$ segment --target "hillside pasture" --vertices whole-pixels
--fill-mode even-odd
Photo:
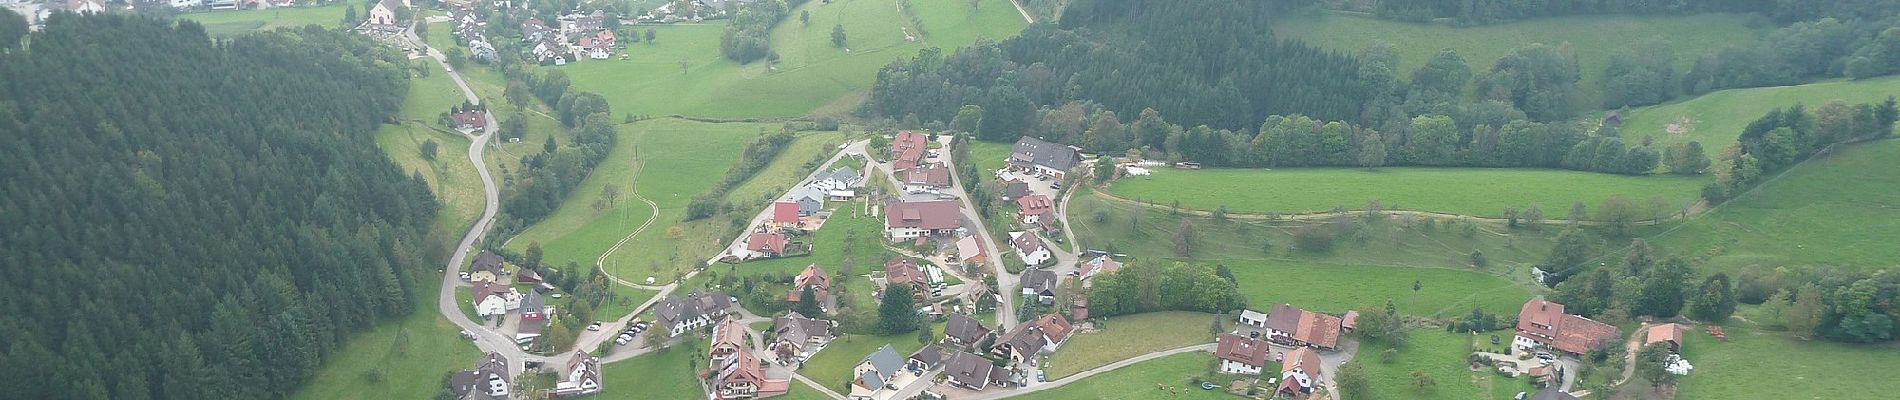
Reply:
[[[1225,206],[1230,213],[1301,213],[1322,212],[1340,208],[1351,210],[1362,209],[1374,199],[1386,210],[1408,210],[1496,218],[1509,208],[1525,209],[1535,205],[1550,219],[1561,218],[1573,203],[1581,202],[1593,209],[1613,195],[1623,195],[1643,205],[1652,197],[1660,197],[1673,209],[1694,203],[1706,178],[1668,175],[1632,176],[1548,169],[1452,168],[1395,167],[1376,169],[1340,168],[1219,169],[1192,170],[1156,169],[1150,177],[1130,177],[1114,182],[1108,192],[1123,198],[1164,205],[1179,201],[1182,208],[1213,210]]]
[[[1204,352],[1188,352],[1141,362],[1080,380],[1061,387],[1040,392],[1025,397],[1049,400],[1112,399],[1231,399],[1236,398],[1221,391],[1208,391],[1192,385],[1190,379],[1194,376],[1209,376],[1212,356]],[[1220,378],[1234,378],[1229,375]]]
[[[870,87],[879,69],[895,59],[915,55],[917,50],[930,46],[949,49],[968,45],[981,36],[999,40],[1015,34],[1025,25],[1006,0],[984,0],[974,12],[963,2],[920,2],[915,11],[927,28],[921,36],[895,2],[855,1],[809,2],[789,12],[789,16],[772,30],[771,46],[781,57],[777,63],[759,62],[743,65],[724,59],[718,51],[724,22],[655,26],[656,41],[630,44],[625,52],[630,60],[590,60],[555,68],[566,71],[574,85],[603,94],[617,110],[632,110],[651,115],[688,115],[712,117],[784,117],[805,115]],[[833,46],[830,41],[831,26],[843,24],[848,38],[846,49]],[[811,23],[800,23],[797,15],[810,11]],[[908,31],[917,41],[906,40]]]
[[[1537,392],[1527,378],[1509,379],[1490,370],[1471,371],[1465,362],[1470,344],[1487,339],[1490,334],[1505,336],[1508,343],[1510,332],[1501,331],[1478,335],[1450,333],[1434,328],[1419,328],[1411,330],[1409,343],[1399,349],[1391,363],[1381,363],[1380,354],[1393,346],[1380,343],[1364,343],[1354,361],[1363,366],[1371,383],[1372,398],[1488,400],[1510,400],[1518,392]],[[1433,377],[1436,384],[1431,390],[1418,390],[1413,384],[1411,373],[1421,371]]]
[[[1391,21],[1346,14],[1322,13],[1315,16],[1304,15],[1275,21],[1275,31],[1279,36],[1294,38],[1335,51],[1353,53],[1373,43],[1390,43],[1401,58],[1394,71],[1401,79],[1405,79],[1441,49],[1454,49],[1467,61],[1474,73],[1481,74],[1512,49],[1538,43],[1556,46],[1567,44],[1575,53],[1581,73],[1579,111],[1597,108],[1601,103],[1601,81],[1611,53],[1643,40],[1657,38],[1670,42],[1679,71],[1686,71],[1698,56],[1713,53],[1725,46],[1748,44],[1761,34],[1761,30],[1749,27],[1747,15],[1738,14],[1708,14],[1681,16],[1630,16],[1600,15],[1546,18],[1470,27]]]
[[[228,37],[256,31],[270,30],[282,27],[297,27],[314,24],[332,28],[340,26],[347,7],[356,7],[354,3],[337,2],[328,5],[301,7],[282,7],[260,10],[219,10],[181,14],[176,18],[193,20],[203,25],[207,34],[214,37]]]
[[[1214,342],[1214,337],[1206,330],[1192,328],[1209,325],[1217,317],[1213,314],[1193,312],[1155,312],[1108,318],[1098,329],[1076,333],[1066,341],[1061,350],[1050,356],[1044,368],[1049,379],[1060,379],[1079,372],[1149,353]],[[1232,328],[1232,321],[1225,321],[1224,326]]]
[[[1752,327],[1730,326],[1724,330],[1730,340],[1724,343],[1698,329],[1685,332],[1684,357],[1696,367],[1693,373],[1679,379],[1678,399],[1800,398],[1874,398],[1870,394],[1900,392],[1900,371],[1891,367],[1900,364],[1900,353],[1890,346],[1852,345],[1819,340],[1809,341],[1798,340],[1781,333],[1763,331]]]
[[[1773,109],[1784,108],[1799,104],[1812,108],[1837,100],[1852,104],[1878,102],[1894,95],[1900,95],[1900,76],[1856,81],[1839,80],[1792,86],[1736,89],[1715,92],[1673,103],[1637,109],[1627,115],[1619,132],[1626,140],[1639,140],[1648,137],[1661,144],[1699,141],[1712,159],[1725,147],[1735,142],[1744,128]]]
[[[1437,318],[1462,315],[1475,308],[1506,315],[1518,309],[1531,295],[1528,283],[1520,284],[1495,276],[1477,272],[1438,268],[1417,268],[1313,263],[1309,262],[1267,261],[1200,260],[1195,263],[1224,265],[1230,268],[1251,309],[1265,310],[1276,304],[1284,303],[1312,311],[1341,314],[1349,310],[1381,310],[1389,299],[1402,314]],[[1414,281],[1419,284],[1419,290],[1413,290]]]
[[[1892,245],[1900,240],[1900,168],[1894,167],[1894,160],[1900,160],[1900,140],[1890,139],[1849,146],[1836,154],[1815,158],[1705,215],[1657,234],[1651,241],[1658,249],[1706,260],[1697,264],[1712,270],[1733,270],[1752,265],[1771,268],[1786,265],[1839,265],[1875,269],[1900,265],[1900,249]]]

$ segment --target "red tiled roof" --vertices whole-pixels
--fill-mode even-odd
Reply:
[[[1053,201],[1047,196],[1040,194],[1031,194],[1020,198],[1015,201],[1022,215],[1041,215],[1047,213],[1053,209]]]
[[[1350,310],[1344,314],[1341,324],[1342,328],[1349,329],[1356,329],[1356,324],[1359,314],[1357,310]]]
[[[747,249],[753,251],[765,251],[774,254],[782,254],[786,245],[787,240],[784,234],[773,232],[762,232],[758,233],[753,233],[747,240]]]
[[[1563,318],[1552,347],[1568,352],[1580,354],[1586,353],[1598,346],[1615,340],[1618,330],[1613,326],[1576,315],[1564,314]]]
[[[1647,328],[1645,345],[1663,342],[1672,342],[1680,345],[1683,340],[1683,330],[1681,325],[1673,323],[1658,325]]]
[[[1266,342],[1234,334],[1221,334],[1217,339],[1217,347],[1213,355],[1220,359],[1233,361],[1259,368],[1263,368],[1270,360],[1268,356],[1270,352],[1270,348]]]
[[[947,187],[951,186],[951,180],[950,171],[947,166],[940,163],[932,163],[919,167],[910,168],[905,171],[906,184],[921,185],[932,187]]]
[[[788,201],[777,201],[773,203],[773,222],[783,224],[795,224],[799,222],[799,206],[796,202]]]
[[[892,259],[887,262],[885,266],[885,274],[888,284],[925,284],[926,278],[917,264],[909,258],[900,256]]]
[[[959,204],[953,200],[938,200],[905,202],[893,200],[885,202],[886,228],[915,228],[933,230],[960,228]]]
[[[1086,278],[1098,273],[1111,273],[1119,270],[1120,264],[1108,256],[1102,256],[1084,263],[1081,268],[1079,274]]]
[[[900,131],[890,147],[895,170],[905,170],[915,166],[923,160],[927,147],[927,135],[918,131]]]
[[[1325,348],[1336,348],[1341,329],[1341,320],[1335,316],[1311,312],[1304,312],[1299,320],[1297,330],[1292,334],[1296,340]]]
[[[1540,298],[1535,298],[1528,301],[1522,306],[1518,319],[1517,329],[1521,332],[1525,332],[1544,337],[1554,337],[1553,333],[1564,314],[1564,304],[1550,302]]]
[[[794,278],[794,282],[787,296],[787,301],[799,301],[805,286],[812,286],[816,300],[822,301],[828,296],[829,277],[822,269],[815,264],[811,264]]]
[[[1070,331],[1072,326],[1068,320],[1058,314],[1052,313],[1044,316],[1035,323],[1042,330],[1049,342],[1054,343],[1061,342]]]
[[[1282,364],[1282,370],[1283,374],[1296,368],[1302,368],[1310,376],[1319,376],[1322,363],[1316,351],[1309,348],[1301,347],[1288,352],[1285,355]]]

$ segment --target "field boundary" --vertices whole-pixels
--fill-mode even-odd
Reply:
[[[1475,221],[1498,223],[1508,223],[1508,219],[1428,211],[1397,209],[1386,209],[1378,211],[1358,210],[1277,213],[1269,214],[1227,212],[1224,217],[1232,219],[1264,221],[1318,221],[1345,216],[1357,216],[1375,212],[1390,215],[1404,215],[1445,219],[1467,219]],[[1195,216],[1212,217],[1214,212],[1205,210],[1183,207],[1179,208],[1121,197],[1108,192],[1105,185],[1096,187],[1092,194],[1099,199],[1158,210],[1173,211]],[[1698,216],[1712,209],[1705,199],[1699,199],[1691,205],[1688,211],[1679,211],[1666,218],[1639,219],[1632,222],[1633,225],[1654,225],[1691,218]],[[1519,219],[1519,223],[1529,223],[1545,225],[1571,225],[1597,226],[1606,225],[1603,221],[1587,220],[1579,221],[1547,218],[1533,223]]]

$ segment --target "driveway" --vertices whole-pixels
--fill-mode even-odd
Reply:
[[[965,189],[966,183],[962,182],[959,174],[951,173],[953,186],[943,192],[958,198],[962,204],[961,211],[966,224],[972,225],[969,230],[980,239],[987,252],[986,262],[995,274],[997,279],[997,294],[1017,293],[1019,276],[1009,273],[1002,263],[1002,258],[1007,256],[1007,248],[999,246],[986,227],[985,222],[978,214]],[[996,318],[1000,326],[997,331],[1006,331],[1016,325],[1015,296],[1003,295],[998,303]],[[955,172],[956,168],[950,151],[940,151],[938,159]],[[887,178],[891,180],[897,188],[903,185],[893,176],[887,164],[883,169]],[[938,139],[947,145],[951,137],[946,135]]]
[[[796,184],[790,187],[793,189],[801,187],[810,182],[819,174],[829,172],[833,164],[844,156],[852,154],[864,155],[868,140],[858,140],[846,144],[845,148],[836,153]],[[749,236],[742,232],[723,251],[706,261],[706,265],[712,265],[728,255],[740,254],[745,247],[745,241]],[[751,232],[751,228],[757,227],[765,223],[767,219],[771,218],[772,209],[768,204],[748,223],[746,232]]]

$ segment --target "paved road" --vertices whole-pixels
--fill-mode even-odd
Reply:
[[[492,226],[499,207],[498,189],[487,167],[483,156],[499,125],[491,114],[484,114],[486,128],[478,135],[470,135],[470,146],[467,152],[469,160],[475,167],[481,180],[485,197],[483,212],[463,237],[446,266],[438,301],[438,312],[462,330],[474,335],[473,343],[483,352],[496,352],[502,354],[510,360],[511,374],[518,375],[523,371],[524,361],[547,361],[548,357],[529,354],[520,350],[509,335],[494,330],[481,323],[469,319],[462,311],[453,294],[467,285],[459,279],[459,272],[469,253]],[[405,36],[439,64],[463,92],[466,101],[479,104],[480,99],[469,87],[460,75],[449,67],[443,54],[428,46],[415,35],[413,26],[405,30]]]
[[[1044,383],[1036,384],[1019,389],[1009,390],[992,390],[978,393],[977,395],[964,397],[958,400],[992,400],[1026,395],[1045,390],[1053,389],[1077,382],[1095,375],[1111,371],[1142,362],[1173,355],[1192,352],[1212,352],[1216,346],[1213,342],[1164,351],[1145,354],[1074,374],[1057,380]]]
[[[1030,14],[1026,10],[1020,2],[1019,0],[1010,0],[1010,1],[1016,10],[1027,22],[1032,23],[1036,22]]]
[[[990,234],[982,218],[978,215],[959,174],[951,173],[953,185],[946,193],[956,196],[962,204],[960,208],[964,219],[974,225],[970,231],[982,240],[982,244],[988,252],[986,262],[994,272],[997,278],[997,292],[1001,298],[995,310],[999,327],[997,331],[1006,331],[1016,325],[1017,321],[1014,301],[1019,297],[1017,288],[1019,277],[1009,273],[1003,264],[1003,258],[1008,256],[1005,247],[1000,247]],[[941,151],[939,159],[952,171],[956,171],[955,161],[951,156],[952,151]],[[939,140],[945,144],[946,150],[952,136],[944,135]],[[889,174],[890,170],[886,168],[887,175],[894,183],[898,180]]]

